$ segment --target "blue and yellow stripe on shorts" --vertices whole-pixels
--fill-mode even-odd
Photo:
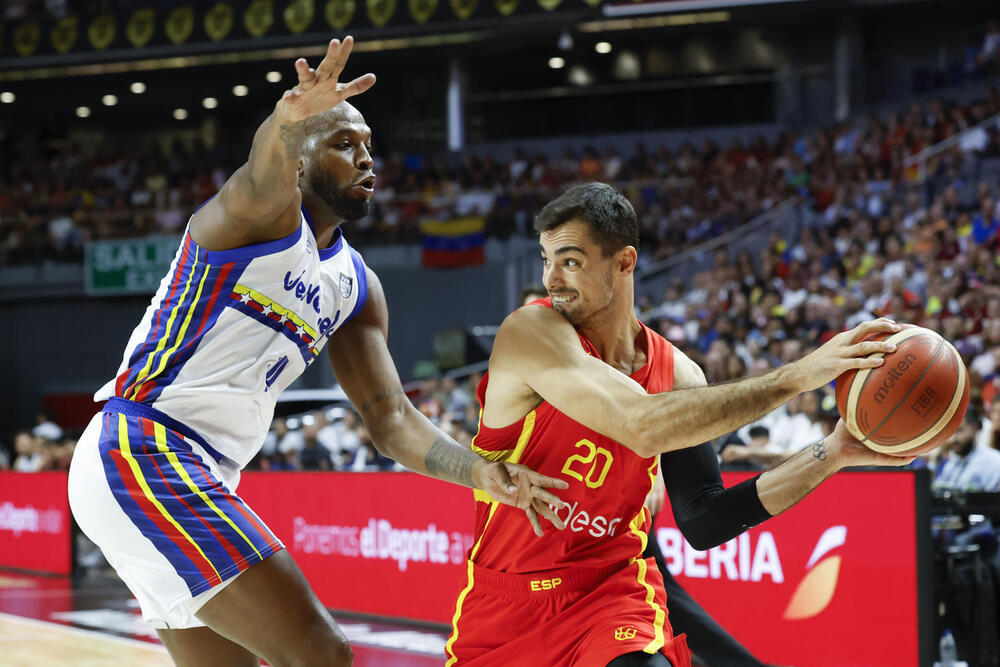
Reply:
[[[240,498],[232,493],[213,474],[202,458],[180,434],[149,418],[105,411],[99,448],[109,486],[123,511],[169,562],[194,596],[230,578],[282,548],[281,543]]]

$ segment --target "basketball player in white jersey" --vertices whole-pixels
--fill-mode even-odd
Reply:
[[[540,535],[539,513],[563,527],[549,506],[562,503],[542,487],[565,488],[566,484],[521,467],[491,462],[458,445],[411,407],[387,349],[387,305],[378,280],[339,232],[340,223],[365,216],[374,185],[371,132],[358,111],[343,101],[372,87],[375,77],[369,73],[346,84],[337,83],[354,43],[351,37],[333,41],[315,71],[301,58],[295,63],[299,84],[285,93],[256,133],[248,160],[191,218],[174,263],[128,343],[117,377],[97,392],[94,399],[109,401],[84,432],[74,456],[69,479],[70,504],[79,526],[101,549],[133,593],[177,664],[187,666],[257,665],[259,655],[273,665],[349,665],[351,648],[282,545],[235,492],[240,470],[260,449],[273,415],[277,395],[328,347],[336,377],[360,413],[380,451],[415,471],[478,489],[524,510]]]

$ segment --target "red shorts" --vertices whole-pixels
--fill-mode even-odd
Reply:
[[[604,667],[618,656],[632,652],[663,653],[674,667],[690,667],[690,656],[684,635],[674,636],[667,620],[663,580],[652,559],[636,560],[602,569],[566,568],[525,575],[501,573],[469,563],[469,582],[458,599],[452,634],[446,646],[447,666],[482,667],[517,665],[521,667]]]

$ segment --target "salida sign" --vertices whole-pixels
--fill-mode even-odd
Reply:
[[[793,509],[722,545],[707,551],[696,551],[685,541],[666,510],[658,517],[656,535],[670,572],[709,613],[764,662],[800,665],[907,667],[918,664],[918,590],[914,475],[895,472],[839,473]],[[726,474],[726,487],[742,481],[747,475]]]

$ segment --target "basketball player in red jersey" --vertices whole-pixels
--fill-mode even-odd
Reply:
[[[482,492],[476,492],[476,540],[470,552],[467,584],[458,597],[447,649],[448,665],[486,666],[687,667],[691,661],[683,635],[674,637],[666,618],[664,586],[654,563],[641,558],[650,520],[643,503],[655,480],[661,452],[673,456],[662,470],[680,528],[696,548],[708,549],[789,508],[841,467],[852,465],[904,465],[908,460],[873,453],[851,438],[841,423],[834,433],[773,470],[724,491],[711,445],[697,446],[761,417],[798,393],[823,386],[848,369],[874,367],[883,363],[867,355],[891,352],[894,346],[861,340],[870,333],[898,330],[891,320],[870,321],[837,336],[807,357],[760,377],[708,388],[701,369],[635,318],[633,302],[638,232],[634,210],[625,198],[608,185],[593,183],[578,185],[547,205],[538,216],[544,284],[550,296],[508,315],[497,333],[489,368],[477,391],[483,408],[473,450],[496,460],[520,462],[570,483],[558,510],[567,527],[537,539],[525,537],[522,518]]]

